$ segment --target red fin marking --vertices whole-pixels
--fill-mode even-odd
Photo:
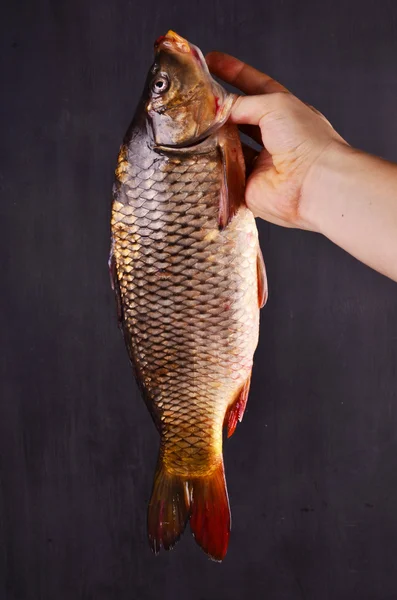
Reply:
[[[258,248],[257,263],[258,288],[258,304],[260,309],[266,304],[268,296],[268,288],[266,271],[263,256],[260,248]]]
[[[215,471],[209,476],[192,479],[191,511],[190,526],[196,541],[201,548],[214,560],[221,561],[226,555],[230,533],[231,521],[229,503],[222,461]]]
[[[187,482],[184,478],[168,473],[160,459],[155,476],[152,494],[148,509],[148,534],[150,546],[156,555],[162,547],[166,550],[171,549],[179,539],[185,528],[189,517],[189,499],[188,495]]]
[[[233,434],[236,428],[238,422],[241,422],[244,414],[248,398],[249,390],[250,388],[251,374],[245,383],[242,388],[233,404],[230,406],[226,414],[225,423],[227,427],[227,437],[230,438]]]

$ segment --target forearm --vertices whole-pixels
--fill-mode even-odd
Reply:
[[[397,281],[397,165],[353,149],[341,143],[334,143],[328,151],[324,152],[308,177],[303,189],[301,208],[302,216],[312,229],[321,233],[361,261],[378,271]]]

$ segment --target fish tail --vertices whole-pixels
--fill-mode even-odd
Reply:
[[[148,511],[148,533],[150,546],[156,555],[162,547],[166,550],[172,549],[179,539],[185,528],[189,519],[192,533],[199,546],[214,560],[221,561],[226,555],[229,540],[231,519],[223,462],[208,476],[193,477],[189,479],[185,476],[172,474],[168,471],[160,458],[155,477],[152,494]]]
[[[225,479],[223,462],[222,460],[216,470],[211,473],[211,475],[193,479],[191,482],[191,509],[190,526],[193,534],[196,541],[207,554],[214,560],[221,561],[226,555],[230,533],[231,520],[228,496]]]
[[[165,550],[171,549],[179,539],[185,528],[189,517],[189,510],[190,504],[188,484],[187,478],[180,476],[168,472],[160,456],[155,476],[151,498],[148,509],[148,534],[150,546],[155,554],[159,552],[162,546]]]

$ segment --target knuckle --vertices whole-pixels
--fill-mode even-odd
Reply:
[[[294,103],[294,98],[289,92],[280,92],[273,93],[268,96],[269,100],[269,107],[273,113],[277,113],[281,115],[280,116],[293,109]]]
[[[274,97],[273,101],[277,106],[282,107],[290,106],[293,102],[293,100],[294,96],[288,92],[284,92],[280,91],[272,94]]]

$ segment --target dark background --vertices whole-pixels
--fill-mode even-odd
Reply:
[[[251,394],[245,419],[224,449],[233,520],[230,548],[223,565],[210,562],[187,534],[173,552],[153,557],[146,541],[146,511],[158,449],[158,436],[136,388],[116,318],[107,269],[110,199],[114,166],[119,144],[133,113],[151,59],[153,40],[171,27],[207,51],[214,48],[228,51],[272,74],[303,99],[321,109],[351,144],[397,161],[397,3],[393,1],[220,1],[36,0],[3,2],[1,25],[1,230],[2,292],[0,296],[1,365],[0,440],[0,600],[151,600],[155,598],[193,600],[283,599],[288,600],[395,600],[397,596],[397,285],[365,267],[318,235],[258,223],[270,286],[270,299],[262,314],[260,343],[256,356]]]

